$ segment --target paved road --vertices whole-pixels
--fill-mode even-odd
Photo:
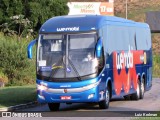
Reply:
[[[99,106],[95,104],[89,104],[79,103],[69,105],[63,104],[61,104],[60,109],[60,111],[64,111],[66,112],[71,111],[69,112],[78,111],[95,111],[91,114],[94,114],[94,112],[105,111],[114,112],[119,111],[160,111],[160,79],[156,78],[152,81],[153,85],[150,91],[145,92],[144,98],[143,100],[135,101],[125,100],[122,98],[114,99],[110,102],[110,106],[109,109],[103,110],[99,109]],[[48,104],[43,104],[45,105],[42,105],[32,108],[21,110],[22,111],[41,111],[45,112],[50,111],[47,105]]]

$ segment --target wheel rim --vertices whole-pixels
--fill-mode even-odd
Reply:
[[[106,104],[110,103],[109,102],[110,97],[109,99],[110,96],[109,95],[109,91],[107,89],[106,93],[105,97],[106,95]]]

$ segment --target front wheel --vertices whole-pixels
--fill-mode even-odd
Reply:
[[[60,103],[48,103],[49,109],[52,111],[58,111],[60,106]]]
[[[105,99],[104,100],[99,102],[99,108],[102,109],[108,109],[109,108],[110,96],[110,88],[107,86],[105,93]]]

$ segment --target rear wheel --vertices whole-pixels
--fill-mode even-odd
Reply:
[[[129,95],[125,95],[127,96],[124,96],[125,101],[126,100],[130,100],[131,96]]]
[[[110,88],[107,86],[105,93],[105,99],[104,100],[99,102],[99,108],[101,109],[105,109],[109,108],[110,96]]]
[[[58,111],[60,106],[60,103],[48,103],[49,109],[52,111]]]
[[[138,80],[136,93],[132,94],[131,96],[131,100],[138,100],[140,97],[140,81]]]
[[[140,85],[140,99],[143,99],[144,97],[144,93],[145,89],[144,85],[145,87],[144,83],[144,79],[143,77]]]

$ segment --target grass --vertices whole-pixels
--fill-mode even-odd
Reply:
[[[34,85],[28,85],[26,86],[16,86],[8,87],[0,88],[0,108],[5,107],[7,107],[15,105],[22,104],[34,101],[36,100],[36,86]]]
[[[154,78],[156,78],[160,77],[160,56],[158,55],[154,55],[153,58],[153,73],[152,73]]]

